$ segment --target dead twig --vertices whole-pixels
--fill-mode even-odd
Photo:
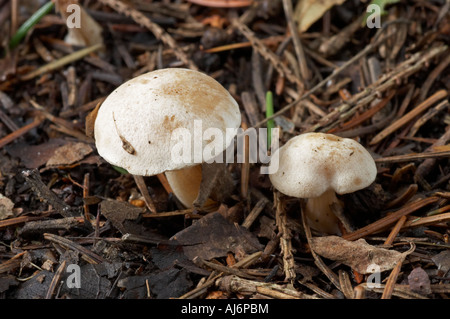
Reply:
[[[308,82],[311,78],[311,73],[306,62],[306,58],[304,50],[298,33],[298,29],[293,18],[293,9],[291,0],[282,0],[285,14],[288,24],[297,57],[298,63],[300,70],[301,78],[306,87]]]
[[[18,254],[17,254],[13,257],[5,262],[0,264],[0,274],[11,271],[12,270],[20,266],[21,262],[21,258],[25,253],[25,251]]]
[[[291,231],[288,227],[288,223],[284,204],[280,198],[280,193],[276,191],[274,193],[274,203],[276,215],[276,224],[278,228],[278,232],[280,239],[280,245],[283,258],[283,267],[286,281],[291,282],[296,278],[294,257],[292,252]]]
[[[45,233],[44,236],[45,239],[62,246],[67,249],[70,249],[79,252],[82,256],[82,258],[86,260],[88,263],[95,264],[99,264],[105,262],[103,258],[82,246],[71,241],[70,240],[63,237],[48,233]]]
[[[386,240],[384,243],[385,246],[389,246],[392,245],[396,237],[400,231],[400,230],[405,223],[407,219],[407,217],[406,216],[402,216],[397,222],[394,227],[391,231]]]
[[[229,292],[242,294],[247,295],[251,295],[259,293],[276,298],[290,296],[291,298],[308,299],[318,299],[316,297],[302,293],[291,288],[275,284],[249,280],[237,277],[238,276],[227,276],[216,280],[216,285],[221,289]]]
[[[0,148],[2,148],[16,139],[25,134],[42,123],[44,119],[43,117],[37,117],[39,118],[35,118],[33,122],[22,127],[4,137],[0,139]]]
[[[57,60],[51,62],[19,78],[22,81],[27,81],[32,79],[45,73],[53,71],[62,67],[68,64],[81,59],[86,56],[96,51],[100,50],[104,46],[101,44],[96,44],[91,46],[77,51]]]
[[[421,208],[431,204],[435,203],[440,199],[437,197],[429,197],[411,203],[402,208],[375,222],[357,230],[351,233],[345,234],[342,237],[347,240],[356,240],[360,238],[364,237],[368,235],[382,230],[394,223],[403,216],[405,216]]]
[[[446,151],[426,151],[422,153],[416,153],[401,155],[385,157],[380,158],[376,159],[375,160],[376,163],[391,163],[398,162],[396,163],[404,162],[408,162],[417,160],[428,159],[435,159],[449,157],[450,155],[450,151],[444,150]]]
[[[309,247],[310,247],[311,253],[317,266],[328,278],[331,282],[337,289],[341,291],[340,283],[338,277],[323,261],[320,256],[316,254],[314,250],[313,251],[311,243],[312,237],[311,230],[307,222],[306,216],[304,212],[304,203],[301,203],[301,212],[302,222],[305,233]]]
[[[133,175],[136,184],[144,199],[144,201],[147,207],[152,214],[156,214],[157,212],[156,208],[152,199],[149,193],[143,176],[137,175]]]
[[[448,92],[445,90],[439,90],[412,110],[396,121],[383,130],[374,137],[368,144],[372,145],[376,144],[400,128],[421,113],[438,101],[448,96]]]
[[[55,291],[56,287],[60,280],[63,272],[65,268],[66,264],[66,260],[64,260],[60,265],[54,275],[51,282],[45,297],[45,299],[51,299]]]
[[[242,224],[242,226],[246,228],[250,228],[253,223],[265,207],[269,202],[267,198],[263,197],[257,202],[252,210],[245,219]]]
[[[48,186],[43,183],[37,170],[26,170],[21,172],[22,174],[36,194],[36,195],[45,201],[54,208],[54,210],[60,214],[64,217],[70,217],[78,215],[78,208],[73,208],[65,203],[60,199],[59,199],[55,193],[50,190]]]

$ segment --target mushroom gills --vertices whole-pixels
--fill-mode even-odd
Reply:
[[[339,203],[339,199],[337,198],[334,190],[329,189],[319,196],[318,197],[308,198],[305,207],[305,215],[307,218],[308,224],[311,228],[323,233],[332,234],[339,234],[340,232],[338,225],[339,220],[332,211],[331,206],[334,202]]]
[[[196,165],[178,170],[166,171],[165,174],[168,182],[172,189],[173,193],[181,203],[187,208],[193,208],[193,204],[199,194],[202,177],[202,165]],[[213,209],[217,204],[214,200],[208,199],[202,208],[208,211]]]

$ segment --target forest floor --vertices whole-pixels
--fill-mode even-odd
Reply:
[[[45,1],[0,1],[0,217],[0,298],[97,299],[319,299],[446,299],[450,297],[450,144],[449,92],[450,88],[450,1],[373,1],[388,4],[379,20],[366,14],[370,1],[323,1],[323,11],[311,1],[255,0],[139,1],[135,0],[57,1],[56,8]],[[234,163],[227,165],[234,182],[227,186],[227,196],[215,211],[209,213],[183,208],[171,192],[163,175],[138,177],[119,171],[98,155],[90,129],[93,124],[88,115],[120,84],[146,72],[169,67],[193,68],[212,76],[230,92],[241,108],[243,128],[274,126],[281,129],[280,146],[296,135],[308,132],[324,132],[356,140],[371,153],[377,165],[377,180],[364,190],[338,196],[342,203],[341,234],[335,237],[312,230],[302,214],[304,200],[283,195],[273,188],[268,176],[260,173],[261,163]],[[49,10],[20,36],[20,28],[43,5]],[[81,28],[73,27],[79,13],[83,16]],[[268,91],[273,97],[273,115],[270,109]],[[153,203],[156,213],[149,210],[148,203]],[[68,11],[70,3],[79,5]]]

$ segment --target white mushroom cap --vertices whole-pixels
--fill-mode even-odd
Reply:
[[[291,139],[271,156],[279,164],[276,173],[270,175],[270,179],[274,187],[286,195],[301,198],[311,198],[318,197],[330,189],[339,194],[344,194],[353,192],[369,186],[376,178],[377,170],[374,160],[367,150],[359,143],[351,139],[339,137],[331,134],[319,133],[305,133]]]
[[[178,128],[186,128],[190,133],[192,146],[194,142],[194,121],[201,120],[202,132],[209,128],[218,128],[224,133],[222,152],[235,137],[224,134],[227,128],[238,128],[242,122],[238,104],[224,87],[211,77],[200,72],[187,69],[175,68],[169,68],[146,73],[130,80],[122,84],[107,97],[101,106],[96,117],[94,130],[96,145],[99,154],[111,164],[124,168],[131,174],[149,176],[155,175],[170,170],[180,169],[198,164],[192,155],[189,163],[173,160],[171,152],[173,145],[178,142],[172,140],[172,132]],[[202,139],[202,150],[208,143]],[[203,157],[204,162],[210,159]]]

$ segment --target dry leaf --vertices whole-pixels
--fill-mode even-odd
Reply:
[[[47,161],[53,156],[56,149],[67,143],[64,139],[57,138],[53,138],[43,143],[36,145],[30,145],[25,142],[20,142],[6,147],[7,152],[11,155],[20,159],[21,163],[28,169],[33,169],[38,168],[46,164]]]
[[[328,11],[332,6],[341,4],[346,0],[323,0],[319,1],[315,0],[300,0],[297,4],[295,8],[294,14],[294,18],[298,24],[298,28],[299,32],[304,32],[313,24],[322,17],[324,13]]]
[[[442,276],[445,276],[450,269],[450,252],[449,250],[445,250],[431,258],[432,260],[438,268],[439,271],[442,272]]]
[[[208,260],[214,258],[226,256],[228,252],[237,252],[243,250],[245,253],[250,254],[264,248],[254,235],[245,228],[234,224],[225,219],[220,213],[216,212],[206,215],[190,226],[174,235],[171,239],[176,241],[182,245],[185,255],[191,260],[197,256],[203,259]]]
[[[95,136],[94,134],[95,122],[99,109],[102,103],[100,101],[93,110],[86,116],[85,123],[85,132],[86,136],[94,138]]]
[[[143,208],[136,207],[127,202],[118,201],[109,199],[107,200],[103,200],[100,205],[102,215],[111,222],[112,225],[116,228],[123,234],[127,234],[127,233],[139,235],[144,235],[145,231],[144,227],[136,222],[136,221],[143,212]]]
[[[367,243],[363,238],[356,241],[349,241],[337,236],[326,236],[324,237],[320,237],[312,238],[311,243],[312,249],[319,255],[325,258],[345,264],[361,274],[366,274],[376,272],[380,272],[392,269],[396,266],[398,262],[402,261],[410,252],[401,253],[393,250],[375,247]],[[378,267],[373,267],[374,264]]]
[[[418,293],[425,295],[432,293],[431,289],[431,285],[429,277],[427,273],[420,267],[418,267],[413,269],[408,277],[408,283],[411,290]]]
[[[73,143],[71,142],[56,149],[53,155],[49,159],[46,164],[47,166],[68,165],[72,164],[83,159],[85,156],[89,155],[93,151],[92,147],[87,144],[79,142],[77,143]]]
[[[14,206],[14,203],[8,198],[0,194],[0,220],[6,219],[14,216],[13,210]]]

